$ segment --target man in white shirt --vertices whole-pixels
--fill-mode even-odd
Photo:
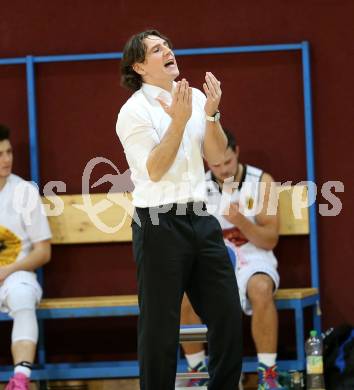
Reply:
[[[29,390],[29,380],[31,372],[31,366],[34,360],[38,338],[38,326],[36,316],[36,306],[41,298],[42,290],[38,282],[34,271],[49,261],[51,252],[50,242],[51,234],[46,217],[42,210],[41,200],[37,190],[32,185],[12,173],[13,156],[11,144],[9,138],[9,130],[4,126],[0,124],[0,310],[8,313],[13,318],[12,341],[11,348],[14,364],[14,373],[5,390]]]
[[[175,83],[179,70],[168,39],[154,29],[134,35],[126,44],[121,65],[122,84],[135,92],[121,109],[118,117],[116,130],[124,149],[135,188],[133,194],[133,203],[136,209],[136,217],[132,223],[133,237],[133,249],[137,265],[138,292],[140,309],[138,343],[141,390],[173,390],[175,385],[180,309],[183,293],[186,291],[195,309],[208,326],[210,360],[209,367],[210,380],[208,389],[213,390],[234,390],[238,383],[241,367],[241,313],[236,280],[222,237],[222,233],[217,219],[206,212],[206,186],[202,155],[217,165],[226,148],[227,141],[219,121],[220,115],[218,108],[221,97],[220,83],[210,71],[206,73],[203,88],[206,96],[200,91],[190,87],[185,79]]]
[[[279,235],[278,228],[277,198],[275,184],[270,175],[255,167],[239,162],[239,147],[233,134],[225,130],[228,140],[228,147],[220,164],[209,164],[210,170],[206,174],[207,184],[208,210],[216,216],[223,230],[224,239],[229,251],[231,260],[236,259],[233,263],[238,283],[242,309],[248,315],[252,315],[251,322],[252,334],[255,344],[259,363],[258,370],[259,379],[258,390],[264,390],[280,389],[276,364],[276,360],[278,325],[278,318],[273,296],[279,285],[279,275],[277,271],[277,260],[273,254],[273,250],[278,240]],[[192,372],[205,366],[205,356],[203,345],[199,343],[182,344]],[[200,320],[195,314],[186,296],[182,306],[181,324],[199,324]],[[229,195],[231,203],[230,212],[224,215],[223,196],[227,190],[227,180],[231,179],[234,184],[232,191]],[[190,384],[195,385],[196,381],[191,380]]]

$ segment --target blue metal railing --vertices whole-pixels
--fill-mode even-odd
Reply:
[[[306,154],[307,174],[307,180],[310,182],[316,183],[315,172],[314,149],[312,102],[311,80],[310,61],[310,50],[308,42],[304,42],[302,46],[303,85],[304,93],[304,107],[305,129]],[[318,255],[318,246],[317,227],[316,210],[317,204],[315,201],[310,207],[309,211],[310,229],[310,250],[311,272],[311,282],[313,287],[319,288],[319,278]],[[312,194],[313,187],[309,185],[309,199],[315,199],[316,194]]]
[[[202,55],[227,54],[243,53],[266,52],[302,50],[304,43],[299,43],[295,44],[284,44],[262,45],[240,46],[211,47],[207,48],[194,48],[178,49],[174,50],[175,56]],[[108,60],[121,59],[123,52],[113,52],[111,53],[76,54],[64,55],[36,56],[32,56],[34,63],[64,62],[77,61]],[[20,57],[18,58],[0,59],[0,65],[26,64],[26,57]]]
[[[314,144],[313,131],[310,61],[309,42],[307,42],[292,44],[256,45],[248,46],[235,46],[200,48],[194,48],[178,49],[174,50],[175,56],[208,55],[246,53],[276,52],[279,51],[301,51],[302,57],[305,131],[307,180],[315,182]],[[38,140],[37,121],[35,64],[42,63],[80,61],[105,60],[118,60],[122,58],[122,52],[114,52],[112,53],[76,54],[68,55],[31,56],[4,59],[0,59],[0,65],[26,65],[28,112],[31,179],[40,185],[40,166]],[[318,246],[317,239],[316,202],[310,206],[310,245],[311,279],[312,286],[319,288]],[[39,351],[39,362],[42,367],[46,365],[45,351],[43,343],[43,336],[42,332],[43,324],[41,319],[41,340],[38,347]],[[318,316],[317,321],[318,327],[320,327],[320,321]],[[312,199],[311,192],[308,199]],[[43,279],[40,273],[38,278]],[[288,363],[294,368],[293,363]],[[308,191],[312,191],[311,185]],[[301,366],[296,365],[297,369]]]

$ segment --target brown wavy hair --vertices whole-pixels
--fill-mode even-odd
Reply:
[[[171,49],[172,47],[170,39],[163,35],[159,31],[152,29],[136,34],[129,39],[124,48],[123,53],[123,57],[121,61],[121,85],[135,92],[136,91],[141,88],[143,81],[141,75],[140,75],[134,71],[133,66],[136,63],[142,63],[145,61],[146,49],[147,49],[144,43],[144,39],[151,35],[159,37],[165,40],[168,44]]]

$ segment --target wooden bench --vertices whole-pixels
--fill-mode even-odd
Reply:
[[[53,245],[81,244],[132,241],[130,228],[132,209],[127,213],[121,206],[131,196],[126,194],[94,194],[90,195],[63,195],[59,197],[64,203],[64,212],[57,216],[48,217],[53,234]],[[127,316],[138,316],[138,302],[136,294],[122,296],[105,296],[54,298],[46,298],[42,300],[38,309],[38,319],[44,319],[92,317]],[[43,339],[40,334],[38,349],[38,365],[33,372],[33,379],[60,379],[112,377],[134,377],[138,375],[138,363],[134,361],[104,362],[47,364],[45,357],[45,347]],[[280,289],[276,295],[276,302],[278,309],[291,309],[295,311],[297,359],[278,363],[280,368],[290,370],[303,370],[305,366],[303,309],[311,305],[314,309],[314,324],[319,325],[319,313],[315,310],[318,306],[319,297],[317,289],[311,287],[296,289]],[[295,218],[291,207],[294,187],[288,187],[280,192],[279,200],[280,216],[280,235],[309,234],[308,212],[306,208],[301,210],[301,218]],[[112,230],[117,221],[124,221],[119,230],[109,233],[98,229],[93,222],[103,223],[107,230]],[[97,206],[102,211],[96,216],[89,216],[82,208],[83,204],[92,209]],[[250,361],[246,359],[243,367],[245,372],[256,370],[256,361]],[[205,338],[205,327],[196,327],[194,333],[189,330],[189,337],[194,337],[200,333]],[[0,380],[6,380],[12,371],[10,367],[0,371]],[[56,197],[44,199],[44,203],[52,206],[56,204]],[[182,327],[181,336],[185,341],[186,327]],[[179,366],[179,370],[186,369],[183,361]],[[7,316],[1,315],[0,320],[5,320]],[[306,189],[302,192],[306,195]]]

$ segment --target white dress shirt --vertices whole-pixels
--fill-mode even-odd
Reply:
[[[172,95],[159,87],[147,84],[143,84],[142,88],[135,92],[122,107],[118,115],[116,131],[121,142],[131,171],[131,178],[135,186],[133,193],[133,204],[137,207],[151,207],[173,203],[184,203],[190,201],[206,201],[206,192],[205,175],[202,154],[202,149],[206,123],[204,108],[206,100],[205,95],[197,89],[193,88],[192,99],[192,114],[186,126],[182,140],[175,159],[170,168],[158,182],[153,182],[149,177],[146,164],[150,153],[156,145],[160,143],[172,120],[165,112],[156,98],[158,97],[168,104],[172,102]]]

